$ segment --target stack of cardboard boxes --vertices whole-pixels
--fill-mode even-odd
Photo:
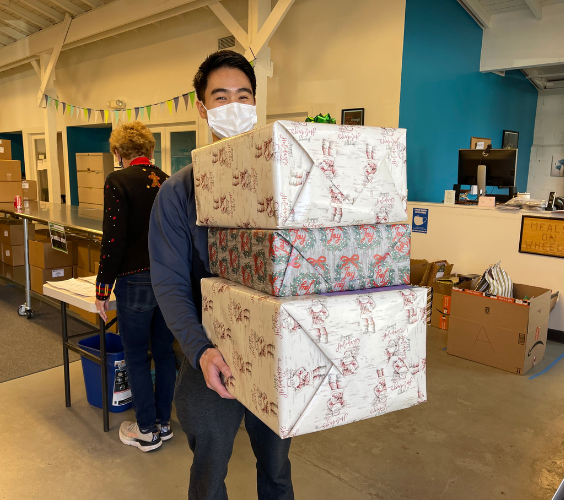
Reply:
[[[74,249],[72,240],[67,242],[68,249],[68,253],[64,253],[58,250],[52,248],[51,239],[40,239],[29,240],[29,249],[31,289],[37,293],[43,294],[43,285],[48,281],[61,281],[73,278]]]
[[[7,219],[0,223],[0,246],[2,267],[0,275],[23,284],[25,279],[24,258],[24,236],[23,225],[21,221],[12,221]],[[29,224],[29,237],[34,239],[35,233],[35,228],[34,224]]]
[[[0,203],[13,203],[16,196],[20,196],[25,201],[32,201],[37,200],[37,185],[36,181],[22,180],[21,169],[21,162],[12,159],[11,148],[11,141],[0,139]]]

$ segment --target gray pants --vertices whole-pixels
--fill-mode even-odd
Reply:
[[[189,500],[228,500],[227,491],[224,480],[226,476],[235,438],[243,418],[257,462],[257,490],[259,500],[293,500],[294,496],[291,478],[291,468],[288,456],[291,439],[283,440],[236,400],[223,399],[215,392],[207,388],[202,372],[193,368],[185,358],[176,382],[175,403],[179,421],[188,438],[189,445],[194,454],[190,475],[190,483],[188,493]]]

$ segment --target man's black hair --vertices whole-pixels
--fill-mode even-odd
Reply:
[[[252,87],[253,96],[256,96],[256,78],[254,70],[252,66],[242,54],[229,50],[221,50],[209,55],[200,66],[193,80],[193,84],[198,100],[203,102],[210,74],[214,71],[224,67],[238,69],[242,71],[249,79]]]

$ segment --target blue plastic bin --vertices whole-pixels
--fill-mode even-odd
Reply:
[[[117,400],[128,394],[123,391],[122,381],[125,381],[128,388],[128,384],[125,371],[124,350],[121,338],[114,333],[106,332],[106,339],[108,394],[107,395],[109,412],[118,413],[131,409],[132,405],[131,398],[118,401]],[[81,357],[84,378],[88,404],[102,409],[102,399],[101,366],[85,357]],[[78,344],[81,348],[90,353],[99,357],[100,355],[100,339],[99,334],[79,341]],[[113,404],[114,400],[114,392],[115,390],[117,404]],[[118,382],[116,385],[116,372],[118,376]]]

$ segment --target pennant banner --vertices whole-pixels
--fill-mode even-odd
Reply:
[[[73,118],[90,122],[94,112],[94,122],[97,123],[98,119],[107,124],[111,120],[112,123],[125,122],[130,122],[133,114],[135,120],[144,120],[146,109],[147,119],[149,120],[153,119],[160,114],[164,117],[165,105],[171,115],[179,112],[180,99],[184,100],[184,107],[187,112],[189,102],[193,109],[196,96],[195,91],[191,91],[169,99],[149,105],[129,108],[120,110],[100,109],[79,106],[67,103],[46,94],[43,95],[42,106],[46,108],[54,107],[57,113],[61,109],[62,116],[66,114]]]

